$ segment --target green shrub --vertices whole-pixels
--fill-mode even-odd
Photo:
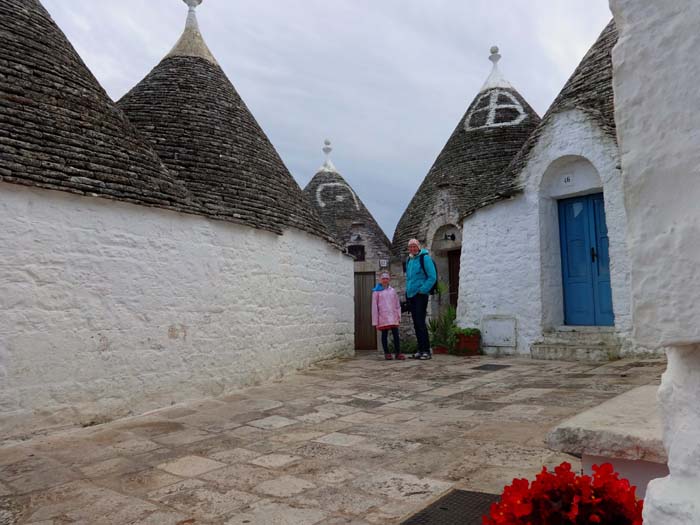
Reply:
[[[428,327],[431,337],[431,341],[434,346],[446,346],[450,351],[455,347],[457,340],[455,331],[456,309],[449,305],[438,318],[429,320]]]

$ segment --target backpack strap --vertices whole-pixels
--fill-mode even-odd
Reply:
[[[419,257],[420,263],[422,270],[426,277],[427,278],[428,278],[428,274],[426,270],[425,265],[424,259],[426,255],[425,253],[421,253]]]

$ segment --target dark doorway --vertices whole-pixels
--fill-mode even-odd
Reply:
[[[449,275],[448,273],[449,287],[449,299],[450,305],[456,308],[458,303],[459,283],[461,249],[459,250],[453,250],[448,252],[448,267]]]
[[[369,272],[367,273],[355,273],[355,296],[355,348],[358,350],[376,350],[377,346],[377,342],[376,329],[372,326],[371,311],[371,304],[372,290],[376,283],[375,272]]]

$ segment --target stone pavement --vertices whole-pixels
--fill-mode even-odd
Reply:
[[[0,447],[0,524],[209,524],[310,525],[395,523],[453,487],[496,493],[515,476],[532,477],[543,465],[554,466],[566,459],[577,466],[577,459],[545,449],[544,435],[560,421],[637,386],[657,382],[666,364],[661,360],[623,360],[603,364],[440,356],[429,362],[385,362],[372,353],[347,360],[327,362],[273,384],[249,388],[225,397],[189,403],[102,425],[58,433]],[[508,365],[500,370],[479,370],[485,364]]]

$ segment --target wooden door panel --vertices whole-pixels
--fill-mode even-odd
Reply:
[[[372,271],[367,273],[355,273],[355,348],[358,350],[375,350],[377,347],[376,331],[371,322],[371,305],[372,289],[376,284],[375,274]]]

